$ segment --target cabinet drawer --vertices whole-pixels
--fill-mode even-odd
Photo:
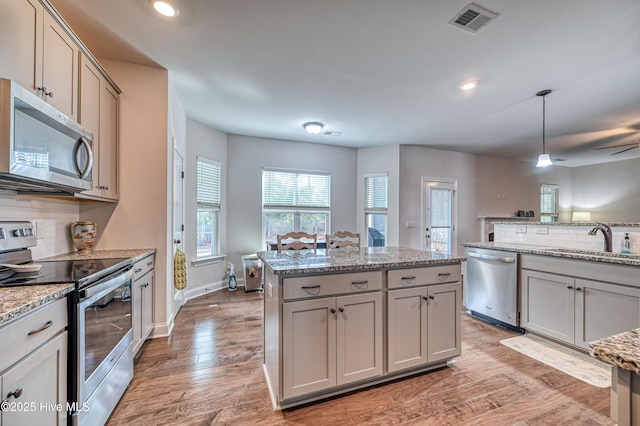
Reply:
[[[155,255],[151,255],[140,260],[134,264],[134,281],[137,280],[148,272],[154,269],[155,259]]]
[[[67,299],[63,298],[39,308],[32,312],[5,326],[0,329],[0,338],[3,348],[0,354],[0,372],[4,370],[46,342],[65,328],[68,324],[67,305]]]
[[[378,271],[375,272],[359,272],[343,274],[309,276],[283,279],[283,300],[311,298],[316,297],[341,294],[353,293],[376,290],[381,290],[382,286],[382,274]]]
[[[446,265],[404,269],[392,270],[388,271],[388,279],[387,288],[400,288],[428,284],[434,284],[461,281],[461,264],[455,264],[453,265]]]

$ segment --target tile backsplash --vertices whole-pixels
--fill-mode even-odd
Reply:
[[[595,236],[587,233],[594,227],[590,225],[567,225],[523,224],[494,224],[494,242],[525,244],[538,246],[557,247],[591,250],[604,250],[604,236],[600,230]],[[622,243],[625,233],[629,233],[633,253],[640,253],[640,227],[612,227],[613,237],[612,246],[613,252],[620,252]]]
[[[37,246],[31,248],[34,259],[75,251],[70,237],[69,224],[79,220],[79,202],[43,197],[33,197],[25,195],[17,195],[12,192],[6,192],[0,191],[0,220],[27,220],[33,223],[38,235]]]

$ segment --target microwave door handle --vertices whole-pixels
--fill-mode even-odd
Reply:
[[[76,142],[73,151],[74,165],[76,172],[80,178],[84,178],[92,170],[93,162],[93,153],[90,145],[86,138],[81,136]],[[77,154],[79,149],[81,145],[84,145],[88,155],[88,160],[85,168],[82,170],[78,164],[78,159]]]

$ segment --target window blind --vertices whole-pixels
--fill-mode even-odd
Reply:
[[[365,212],[386,212],[388,207],[388,177],[386,173],[385,174],[365,175]]]
[[[274,208],[307,209],[326,209],[330,207],[330,175],[325,173],[301,172],[263,169],[263,205],[265,209]]]
[[[541,187],[541,208],[540,206],[541,215],[558,215],[558,203],[559,187],[556,185],[552,185],[542,184]]]
[[[218,162],[201,157],[197,157],[197,169],[196,173],[197,179],[197,203],[199,207],[220,208],[220,165]]]

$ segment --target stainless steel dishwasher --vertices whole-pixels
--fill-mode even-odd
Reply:
[[[494,324],[522,333],[524,332],[519,326],[518,297],[518,285],[517,274],[518,270],[517,253],[490,249],[466,247],[467,252],[465,305],[472,315]]]

